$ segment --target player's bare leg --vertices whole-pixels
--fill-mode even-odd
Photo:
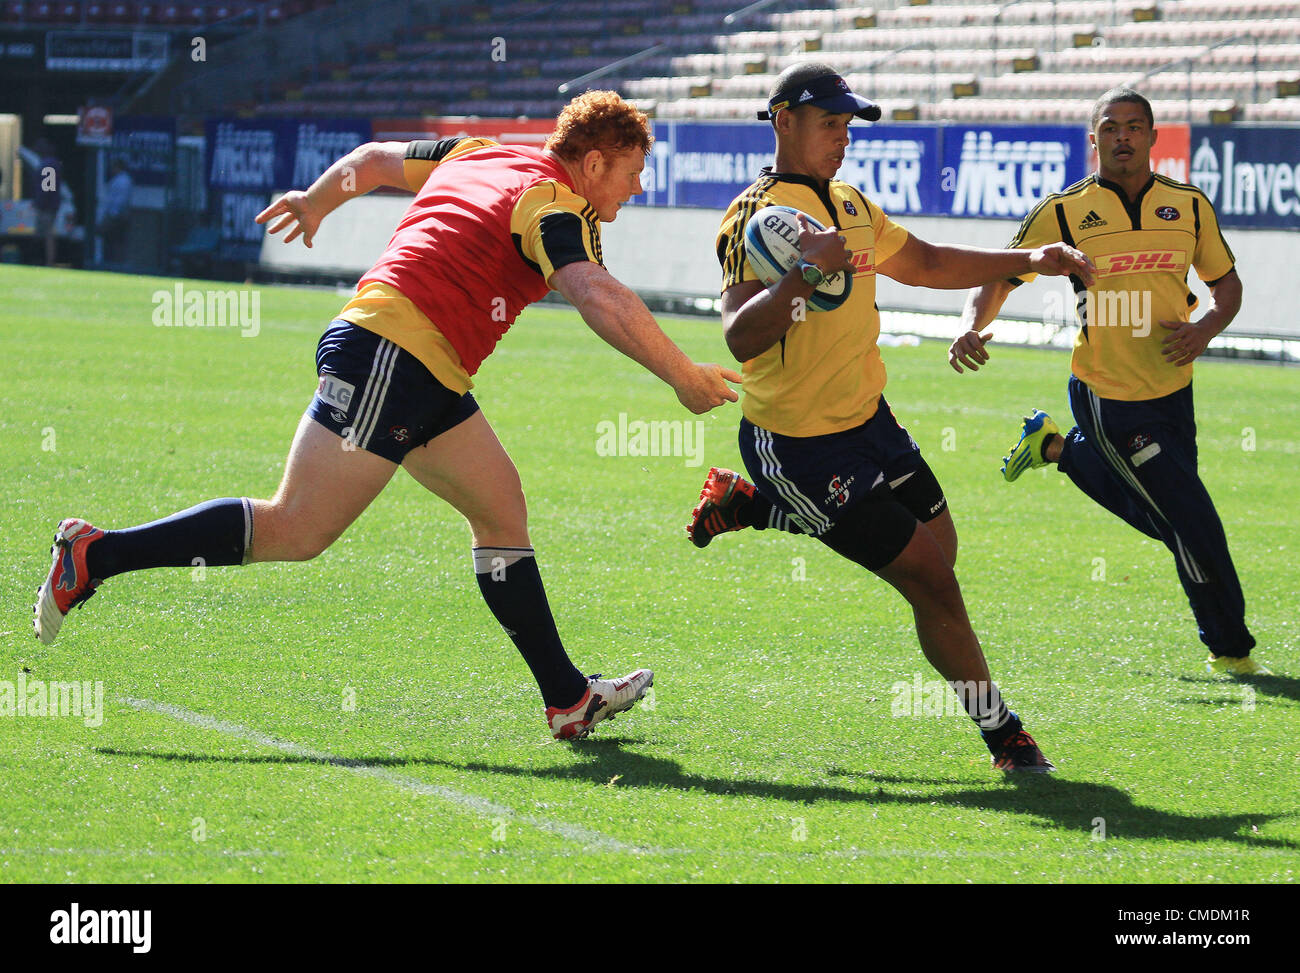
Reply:
[[[921,648],[928,661],[948,681],[990,683],[991,679],[985,658],[970,622],[956,577],[949,562],[948,554],[934,532],[920,524],[906,547],[895,559],[875,572],[900,592],[912,607]]]
[[[598,722],[630,708],[653,683],[653,673],[643,668],[615,681],[585,676],[570,662],[555,627],[527,531],[527,508],[518,472],[482,412],[478,412],[406,455],[403,465],[416,480],[457,509],[468,521],[473,539],[474,568],[480,590],[488,606],[526,660],[542,692],[551,732],[560,739],[581,739]]]
[[[375,454],[359,449],[306,415],[301,420],[290,449],[280,487],[271,500],[253,500],[253,542],[247,561],[307,561],[324,551],[349,527],[381,492],[398,468],[396,464]]]
[[[291,446],[281,486],[274,499],[224,498],[212,500],[153,522],[121,530],[102,530],[74,517],[60,522],[53,549],[53,562],[34,605],[34,628],[40,641],[52,643],[69,611],[92,596],[102,581],[122,573],[150,568],[235,565],[255,560],[305,560],[316,556],[334,541],[383,488],[397,468],[396,464],[370,453],[348,447],[340,437],[304,415]]]
[[[913,609],[920,646],[930,664],[950,683],[971,716],[980,727],[998,768],[1008,771],[1048,772],[1054,768],[1023,729],[1017,716],[1007,709],[991,676],[977,637],[973,631],[950,559],[955,553],[955,532],[948,511],[929,523],[939,527],[936,531],[919,524],[905,547],[893,561],[874,572],[895,587],[907,600]],[[938,537],[949,538],[954,546],[946,549]]]
[[[421,484],[455,508],[470,524],[474,547],[529,547],[526,503],[518,471],[481,411],[407,454],[402,466]]]
[[[944,510],[937,516],[931,520],[919,525],[918,530],[928,531],[942,550],[946,561],[949,567],[955,566],[958,546],[957,532],[949,507],[945,506]]]

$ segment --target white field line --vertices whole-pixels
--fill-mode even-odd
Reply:
[[[1296,852],[1288,849],[1265,847],[1216,847],[1210,860],[1204,848],[1149,849],[1118,845],[1119,835],[1083,847],[1047,852],[1037,848],[1025,850],[1024,864],[1081,859],[1133,862],[1159,862],[1179,858],[1203,859],[1207,865],[1222,864],[1224,858],[1283,858],[1294,862]],[[940,849],[889,847],[875,849],[850,847],[846,849],[826,849],[810,852],[793,849],[789,851],[758,851],[736,848],[697,850],[683,849],[675,853],[696,855],[706,860],[794,860],[814,864],[828,859],[845,860],[868,859],[929,859],[940,860],[1001,859],[1013,864],[1023,860],[1007,858],[1006,849]],[[0,856],[23,856],[46,857],[58,855],[73,857],[174,857],[189,854],[179,849],[128,848],[0,847]],[[285,850],[223,849],[215,852],[217,856],[237,858],[268,858],[286,856]],[[457,850],[439,852],[442,857],[474,857],[476,853]]]
[[[122,695],[119,700],[137,709],[164,715],[196,727],[247,740],[303,759],[330,765],[357,775],[372,778],[413,793],[438,799],[487,818],[501,817],[524,824],[595,850],[644,855],[661,855],[669,852],[651,846],[630,844],[581,826],[518,813],[511,808],[482,797],[444,785],[431,783],[372,764],[312,749],[259,731],[170,704]]]

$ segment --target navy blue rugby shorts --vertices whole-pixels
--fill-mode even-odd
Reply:
[[[356,447],[401,464],[407,453],[471,417],[480,408],[470,393],[459,394],[443,386],[417,358],[387,339],[339,318],[331,323],[319,341],[316,357],[319,385],[307,412],[310,417]]]
[[[862,502],[896,504],[898,517],[925,523],[940,515],[948,504],[942,490],[912,437],[897,421],[883,396],[873,417],[859,427],[822,436],[792,437],[775,433],[741,419],[738,445],[748,473],[762,494],[808,533],[821,538]]]

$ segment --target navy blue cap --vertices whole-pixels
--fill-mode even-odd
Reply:
[[[848,113],[868,121],[877,121],[882,114],[879,106],[853,93],[844,79],[827,65],[817,64],[796,65],[783,72],[770,96],[767,109],[758,111],[757,118],[764,120],[771,119],[781,109],[798,107],[805,104],[811,104],[833,113]]]

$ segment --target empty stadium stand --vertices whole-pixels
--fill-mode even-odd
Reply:
[[[955,1],[785,2],[745,6],[740,0],[515,1],[442,5],[428,24],[281,83],[253,110],[264,115],[343,114],[552,115],[572,94],[589,87],[614,87],[660,118],[750,118],[778,73],[794,61],[817,55],[836,64],[855,86],[879,99],[890,118],[930,121],[1078,121],[1080,106],[1114,83],[1133,82],[1151,98],[1165,121],[1300,121],[1300,0],[1016,0],[1000,3]]]
[[[593,87],[614,87],[660,119],[750,119],[778,73],[791,63],[814,56],[833,62],[855,86],[881,102],[888,120],[1071,123],[1098,92],[1119,82],[1133,82],[1152,100],[1162,121],[1300,123],[1300,0],[873,0],[772,0],[745,5],[743,0],[504,0],[354,4],[319,0],[216,3],[2,1],[0,26],[9,29],[200,31],[229,39],[237,53],[211,81],[192,70],[179,79],[184,96],[153,105],[161,111],[234,112],[272,117],[460,115],[502,117],[551,116],[575,93]]]
[[[142,27],[187,30],[196,27],[246,27],[251,25],[274,26],[306,13],[334,5],[334,0],[290,0],[286,2],[184,3],[122,2],[30,2],[26,0],[6,0],[0,7],[0,26],[8,28],[119,28]]]

